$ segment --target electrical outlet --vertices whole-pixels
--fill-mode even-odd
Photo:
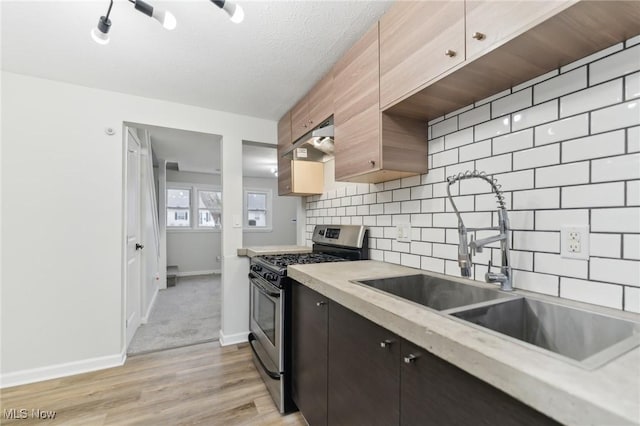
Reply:
[[[572,226],[568,225],[561,226],[561,257],[565,258],[580,259],[589,259],[589,226],[587,225]]]
[[[401,242],[411,242],[411,225],[409,224],[398,224],[396,227],[396,241]]]

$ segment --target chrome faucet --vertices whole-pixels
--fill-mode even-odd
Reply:
[[[492,262],[489,260],[488,271],[485,275],[485,281],[489,283],[500,283],[502,291],[512,291],[512,272],[510,262],[509,222],[503,194],[496,179],[492,179],[483,172],[475,170],[448,177],[447,194],[458,219],[459,244],[458,251],[458,260],[462,276],[471,277],[472,257],[476,252],[481,253],[486,245],[496,242],[500,242],[502,264],[500,273],[491,272]],[[451,185],[459,180],[477,178],[489,183],[497,199],[498,209],[498,226],[483,228],[466,228],[451,195],[450,190]],[[499,234],[480,239],[468,238],[468,233],[479,230],[498,230]]]

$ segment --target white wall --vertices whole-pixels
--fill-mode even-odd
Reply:
[[[429,174],[372,185],[348,185],[327,181],[327,191],[321,196],[307,197],[307,242],[315,224],[364,224],[370,228],[371,258],[452,275],[461,274],[457,262],[457,219],[446,196],[447,177],[464,171],[477,169],[495,177],[505,191],[512,231],[511,259],[514,270],[514,287],[634,312],[640,311],[640,36],[589,57],[429,122]],[[496,203],[488,184],[477,180],[465,180],[452,186],[453,195],[467,227],[488,227],[496,224]],[[590,231],[590,258],[586,260],[566,259],[560,256],[560,229],[562,225],[586,225]],[[482,281],[490,258],[496,266],[501,262],[499,248],[492,248],[473,257],[475,278]],[[395,225],[411,222],[413,242],[395,242]],[[325,173],[332,177],[332,163],[327,163]]]
[[[243,246],[282,245],[296,244],[296,207],[299,202],[299,197],[285,197],[278,196],[278,181],[274,178],[253,178],[245,177],[243,184],[245,188],[262,189],[270,189],[272,193],[272,231],[268,232],[249,230],[243,231]]]
[[[219,272],[221,268],[221,262],[222,246],[221,232],[217,230],[195,230],[169,229],[166,234],[167,246],[167,265],[178,266],[179,275],[192,275],[200,273],[210,273],[214,271]],[[173,183],[192,184],[200,184],[220,187],[221,181],[220,175],[167,170],[167,184]],[[165,211],[166,206],[162,206],[161,211]]]
[[[276,122],[254,118],[2,72],[2,255],[1,370],[3,386],[119,364],[124,351],[122,257],[124,221],[123,210],[123,160],[122,123],[127,121],[222,135],[223,191],[226,195],[223,210],[224,218],[242,217],[242,139],[257,140],[276,144]],[[235,252],[242,244],[242,229],[225,225],[222,237],[224,262],[223,273],[223,306],[221,335],[224,342],[240,339],[248,329],[248,285],[245,265]],[[105,134],[105,127],[113,127],[118,131],[113,137]]]

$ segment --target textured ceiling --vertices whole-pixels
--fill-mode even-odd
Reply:
[[[108,0],[95,1],[1,1],[2,68],[8,71],[109,90],[275,120],[281,117],[385,11],[391,3],[387,1],[239,1],[245,12],[245,21],[239,25],[231,22],[225,14],[207,0],[148,1],[169,10],[177,17],[178,25],[174,31],[166,31],[157,22],[134,10],[133,5],[126,1],[116,1],[111,16],[110,44],[103,46],[94,43],[88,33],[106,12]]]

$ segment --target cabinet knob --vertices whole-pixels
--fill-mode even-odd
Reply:
[[[313,124],[313,121],[311,120],[308,121],[309,124]]]
[[[480,40],[484,40],[486,37],[486,35],[480,32],[474,32],[472,36],[473,39]]]
[[[306,123],[302,125],[304,126],[302,127],[307,128],[308,127]]]
[[[380,342],[380,347],[383,348],[389,348],[394,342],[392,340],[388,339],[385,340]]]
[[[404,357],[404,363],[409,364],[414,363],[418,357],[419,356],[417,356],[413,354],[408,354],[408,355]]]
[[[328,303],[325,301],[320,301],[316,303],[316,306],[319,307],[326,305]]]
[[[371,167],[374,167],[376,163],[374,160],[369,160],[369,165],[370,163]]]
[[[456,56],[456,52],[452,50],[449,49],[445,51],[445,55],[449,57],[453,57]]]

